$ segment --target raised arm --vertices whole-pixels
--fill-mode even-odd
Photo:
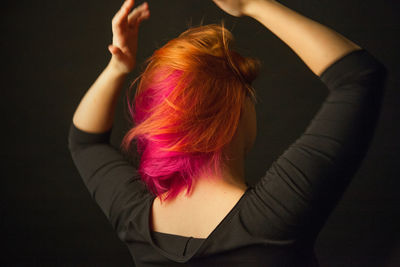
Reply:
[[[76,127],[86,132],[93,133],[101,133],[110,130],[113,122],[116,102],[125,80],[128,73],[132,71],[135,66],[135,62],[137,46],[138,29],[141,22],[149,17],[149,12],[147,3],[145,2],[131,11],[134,4],[134,0],[126,0],[119,11],[115,15],[112,22],[113,38],[113,44],[108,47],[112,55],[110,62],[86,93],[75,112],[73,122]]]
[[[312,72],[318,76],[330,65],[338,59],[354,50],[361,49],[359,46],[333,30],[292,10],[276,1],[272,0],[214,0],[214,2],[224,10],[234,16],[249,16],[255,19],[261,23],[290,47],[304,62],[309,67]]]
[[[132,165],[121,155],[119,150],[110,145],[110,138],[114,116],[114,111],[117,98],[127,75],[135,66],[138,26],[141,21],[149,17],[148,7],[146,2],[130,11],[134,4],[134,0],[126,0],[112,21],[113,35],[113,44],[108,47],[113,56],[108,65],[86,93],[75,112],[68,136],[68,146],[73,160],[91,196],[110,221],[120,238],[124,238],[125,225],[129,220],[129,216],[135,216],[138,205],[147,195],[147,191],[138,174],[136,168]]]
[[[254,187],[257,209],[265,217],[264,232],[269,238],[292,240],[307,239],[312,241],[320,230],[362,162],[367,153],[380,113],[387,71],[384,65],[368,52],[334,31],[291,10],[273,0],[213,0],[222,8],[233,15],[239,16],[246,14],[260,21],[294,50],[310,69],[316,74],[329,90],[328,96],[302,135],[276,159],[266,173]]]

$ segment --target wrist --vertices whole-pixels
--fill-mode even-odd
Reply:
[[[109,62],[106,68],[111,73],[116,76],[124,77],[128,75],[132,70],[133,68],[132,69],[128,68],[123,64],[122,64],[119,62],[113,57],[112,57]]]

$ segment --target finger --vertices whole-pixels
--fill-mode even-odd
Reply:
[[[149,12],[148,8],[148,4],[149,3],[145,2],[135,8],[129,15],[128,18],[129,24],[135,23],[136,19],[140,17],[142,13],[147,13]]]
[[[144,20],[149,18],[150,16],[150,12],[149,11],[145,12],[141,13],[141,14],[137,19],[137,24],[139,24]]]
[[[140,13],[137,17],[136,17],[129,20],[128,25],[132,28],[138,28],[143,20],[145,20],[149,18],[150,16],[150,12],[148,11]]]
[[[130,21],[129,23],[130,25],[135,24],[139,24],[144,20],[149,18],[150,14],[150,13],[147,9],[147,11],[142,12],[137,16],[139,17],[135,18],[135,21]]]
[[[113,24],[120,24],[126,17],[129,12],[129,11],[131,7],[129,4],[130,4],[131,0],[126,0],[123,5],[122,5],[120,9],[115,15],[113,19]]]
[[[140,14],[144,12],[148,12],[148,6],[146,2],[144,2],[133,10],[128,16],[128,20],[129,24],[131,24],[135,22],[140,15]]]
[[[115,15],[112,21],[113,23],[113,25],[117,26],[121,24],[124,19],[126,19],[130,11],[134,4],[134,0],[126,0],[123,4],[120,9]]]

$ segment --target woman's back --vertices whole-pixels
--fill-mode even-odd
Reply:
[[[340,59],[327,69],[321,78],[331,92],[302,136],[293,143],[271,166],[266,173],[255,186],[250,186],[235,205],[235,201],[240,195],[240,190],[223,204],[211,201],[223,198],[208,196],[209,201],[183,204],[179,202],[181,210],[161,210],[156,208],[161,220],[168,217],[167,211],[180,217],[170,217],[166,224],[159,222],[160,233],[153,233],[151,227],[151,208],[155,197],[150,194],[140,179],[136,169],[131,165],[108,143],[111,131],[101,134],[90,134],[79,130],[72,123],[69,142],[73,158],[90,192],[112,223],[121,240],[126,243],[132,254],[137,266],[156,266],[162,263],[171,266],[179,266],[178,262],[187,263],[191,266],[222,263],[240,266],[262,262],[273,264],[273,266],[285,266],[296,263],[296,266],[312,266],[315,262],[313,247],[315,239],[330,213],[361,163],[368,149],[380,111],[380,104],[384,91],[385,67],[365,50],[357,50]],[[202,219],[203,214],[206,227],[198,229],[202,221],[198,221],[194,226],[190,225],[192,215]],[[210,214],[221,208],[221,212],[215,219],[205,215],[212,204]],[[172,224],[181,221],[180,226],[175,228]],[[202,240],[193,237],[208,237]],[[209,233],[218,222],[218,225]]]
[[[267,5],[260,8],[262,14],[274,11],[274,21],[269,21],[268,15],[261,20],[279,32],[279,25],[275,22],[279,17],[278,13],[294,27],[298,24],[306,42],[319,50],[316,54],[326,53],[326,57],[313,58],[311,51],[302,43],[295,49],[299,55],[327,87],[329,94],[303,134],[276,159],[256,184],[248,187],[230,186],[213,187],[209,185],[197,187],[198,193],[185,200],[183,195],[168,204],[161,204],[149,190],[138,169],[127,161],[109,142],[111,130],[96,133],[80,129],[79,111],[71,125],[69,137],[69,147],[74,161],[90,193],[110,221],[118,236],[127,246],[137,266],[298,266],[318,266],[313,249],[315,240],[325,222],[365,157],[372,139],[380,112],[386,76],[386,68],[368,52],[328,30],[296,15],[272,1],[256,1]],[[295,33],[285,33],[288,44],[295,46]]]
[[[218,186],[213,183],[209,183],[200,188],[199,184],[196,185],[192,194],[188,197],[182,193],[175,199],[169,202],[161,203],[158,197],[154,199],[151,215],[151,227],[152,231],[171,234],[204,239],[208,237],[209,235],[236,204],[245,192],[245,189],[227,185]]]

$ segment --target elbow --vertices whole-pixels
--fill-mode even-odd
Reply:
[[[74,149],[74,144],[72,140],[71,141],[71,137],[72,136],[68,135],[67,140],[67,147],[70,152],[72,152]]]
[[[379,62],[378,62],[372,72],[367,76],[367,80],[366,82],[370,83],[370,87],[375,88],[376,96],[378,98],[382,98],[386,90],[386,83],[388,75],[388,70],[385,65]]]
[[[380,80],[385,81],[387,77],[389,72],[386,66],[380,61],[376,60],[373,69],[373,73],[379,77],[380,77]]]
[[[83,131],[79,129],[72,123],[71,123],[68,135],[67,142],[68,149],[72,152],[75,152],[79,150],[85,149],[89,147],[94,146],[101,144],[105,144],[109,145],[110,144],[110,140],[111,130],[101,133],[91,133]]]
[[[377,71],[380,78],[380,80],[383,88],[384,87],[385,87],[388,75],[389,75],[389,71],[385,65],[381,63],[380,64],[378,67]]]
[[[78,145],[74,141],[71,135],[69,134],[67,138],[67,147],[71,154],[77,150]]]
[[[70,125],[70,127],[67,136],[67,147],[71,154],[77,150],[78,148],[79,150],[80,145],[77,139],[74,129],[73,125]]]

